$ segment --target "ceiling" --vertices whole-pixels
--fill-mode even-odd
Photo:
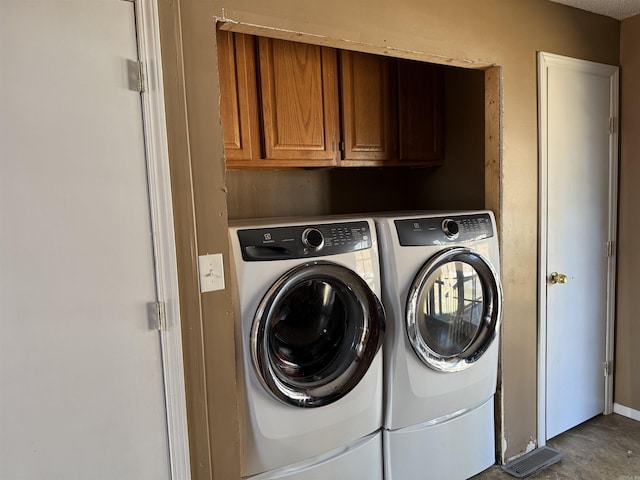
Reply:
[[[640,0],[551,0],[551,1],[610,17],[620,20],[640,14]]]

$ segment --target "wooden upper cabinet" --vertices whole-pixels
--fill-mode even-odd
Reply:
[[[344,165],[382,165],[397,158],[397,111],[394,60],[388,57],[349,51],[340,51],[341,79],[341,111],[343,148],[342,159]]]
[[[442,139],[443,133],[442,110],[442,67],[428,63],[406,60],[398,60],[398,75],[399,115],[398,119],[400,142],[400,161],[409,163],[438,164],[442,163]]]
[[[425,63],[314,45],[229,32],[219,30],[217,34],[219,75],[221,96],[220,103],[227,167],[232,168],[272,168],[295,167],[416,165],[440,165],[442,161],[442,67]]]
[[[338,158],[339,115],[338,108],[337,58],[335,49],[307,44],[260,37],[259,42],[259,59],[265,154],[263,164],[277,166],[319,166],[336,165]]]
[[[261,148],[258,101],[258,92],[255,50],[255,37],[249,35],[239,34],[219,30],[217,34],[220,88],[221,93],[220,104],[224,138],[225,154],[228,164],[233,165],[240,165],[251,163],[253,159],[261,157]]]

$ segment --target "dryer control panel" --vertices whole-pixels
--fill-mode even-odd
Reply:
[[[368,222],[364,221],[322,224],[302,225],[279,227],[269,227],[237,230],[243,258],[246,261],[263,261],[293,259],[333,255],[371,248],[372,244],[371,234]]]
[[[433,217],[395,220],[400,246],[415,246],[444,245],[453,242],[458,243],[489,238],[494,235],[492,222],[489,213],[471,214],[473,215]]]

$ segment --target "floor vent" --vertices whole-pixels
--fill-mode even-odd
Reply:
[[[526,478],[535,473],[557,462],[563,457],[564,453],[549,447],[545,446],[530,452],[503,466],[502,470],[518,478]]]

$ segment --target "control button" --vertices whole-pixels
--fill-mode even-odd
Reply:
[[[459,231],[459,226],[457,222],[451,219],[445,219],[442,223],[442,230],[449,239],[454,239],[458,237]]]
[[[324,237],[321,231],[316,228],[308,228],[303,231],[302,236],[302,243],[307,247],[314,251],[318,251],[323,247],[324,243]]]

